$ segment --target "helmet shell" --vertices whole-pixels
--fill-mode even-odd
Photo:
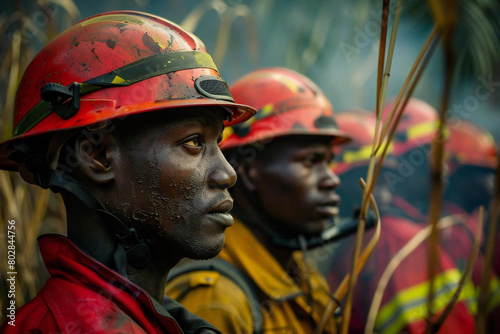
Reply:
[[[363,166],[368,166],[375,138],[376,124],[376,117],[374,113],[364,110],[347,110],[339,113],[335,117],[341,131],[349,135],[353,140],[346,144],[333,147],[336,158],[333,166],[333,170],[336,174],[340,175],[355,168]],[[395,162],[391,155],[393,152],[393,145],[390,144],[387,151],[387,155],[383,163],[388,167],[395,167]],[[383,151],[379,149],[379,154]]]
[[[488,131],[468,121],[462,119],[451,122],[448,128],[449,136],[445,144],[445,152],[450,170],[452,172],[461,165],[465,165],[490,168],[494,170],[497,166],[497,151],[494,139]]]
[[[332,106],[321,90],[309,79],[295,71],[283,68],[266,68],[249,73],[231,85],[230,90],[236,102],[256,108],[258,112],[254,118],[225,130],[224,139],[220,145],[223,150],[239,146],[262,142],[278,137],[292,135],[319,135],[332,137],[334,144],[344,143],[351,139],[338,128],[334,119]]]
[[[68,86],[75,82],[82,83],[113,72],[133,64],[139,63],[154,56],[184,52],[188,52],[210,58],[203,43],[195,36],[166,19],[144,13],[129,11],[117,11],[96,15],[81,21],[56,37],[38,53],[27,68],[20,82],[16,96],[13,125],[14,131],[13,139],[0,144],[0,167],[7,169],[16,169],[16,164],[7,158],[9,154],[9,144],[23,138],[100,123],[107,120],[151,111],[193,106],[221,106],[227,108],[232,114],[232,121],[226,124],[230,125],[247,119],[255,113],[253,108],[233,103],[229,95],[229,99],[219,99],[202,94],[195,86],[195,81],[199,78],[209,76],[223,82],[215,66],[202,66],[186,69],[181,64],[180,69],[146,78],[127,86],[107,87],[80,96],[80,107],[74,115],[66,120],[53,111],[45,117],[34,115],[39,121],[26,130],[18,131],[19,125],[35,107],[42,102],[41,88],[48,83]],[[151,67],[152,72],[159,69]]]
[[[333,170],[336,174],[340,175],[349,170],[357,167],[367,165],[371,154],[373,142],[375,138],[376,118],[374,114],[368,111],[362,110],[350,110],[343,111],[336,115],[335,118],[341,131],[351,136],[352,141],[344,145],[335,146],[334,150],[336,157]]]
[[[421,100],[415,98],[411,98],[406,105],[397,128],[393,141],[394,145],[394,155],[401,155],[416,147],[434,142],[436,138],[436,130],[438,122],[438,115],[436,109],[427,103]],[[396,101],[391,101],[382,109],[382,119],[385,123]]]

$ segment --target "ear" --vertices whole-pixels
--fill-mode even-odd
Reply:
[[[96,141],[83,136],[78,139],[75,144],[75,152],[80,164],[80,172],[87,178],[96,183],[102,184],[112,181],[115,177],[113,165],[113,157],[115,152],[116,146],[112,145],[113,139],[108,135],[103,135],[99,141]]]
[[[258,166],[255,162],[251,162],[246,164],[239,164],[237,168],[238,176],[238,181],[243,183],[247,189],[251,191],[255,191],[257,187],[256,181],[258,180],[259,170]]]

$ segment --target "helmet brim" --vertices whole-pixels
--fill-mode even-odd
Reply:
[[[115,109],[112,111],[101,111],[96,113],[95,117],[87,116],[85,122],[78,121],[71,126],[67,126],[68,120],[60,120],[65,123],[65,128],[45,128],[43,122],[36,126],[28,133],[23,134],[0,143],[0,169],[11,171],[18,171],[18,167],[19,163],[9,158],[15,151],[12,145],[25,139],[57,132],[77,129],[111,120],[140,114],[146,112],[174,109],[181,109],[189,107],[207,107],[218,106],[227,109],[231,115],[230,119],[224,121],[224,126],[231,126],[245,121],[252,117],[256,113],[255,109],[249,106],[235,103],[228,101],[205,99],[186,99],[184,100],[174,100],[143,103],[135,106],[128,106],[122,109]],[[55,113],[51,117],[58,117]],[[53,126],[53,122],[50,122],[51,126]]]

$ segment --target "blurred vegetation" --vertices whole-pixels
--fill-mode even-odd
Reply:
[[[462,79],[479,75],[487,75],[491,72],[500,59],[500,2],[493,0],[459,0],[458,3],[458,12],[459,20],[457,23],[453,44],[456,54],[457,63],[456,65],[458,77]],[[429,7],[425,2],[415,1],[408,2],[407,15],[413,19],[428,25],[432,25],[432,16]]]
[[[15,173],[0,171],[0,244],[2,248],[0,259],[0,307],[2,311],[0,315],[0,324],[4,320],[7,302],[7,294],[6,273],[13,270],[7,270],[7,220],[15,220],[16,270],[16,303],[18,307],[34,297],[46,280],[48,276],[40,256],[36,240],[39,235],[45,233],[66,233],[64,206],[59,196],[26,183]],[[8,13],[4,12],[0,15],[0,85],[0,105],[2,109],[0,116],[0,137],[2,141],[9,138],[12,131],[12,119],[17,86],[25,69],[38,50],[60,32],[68,27],[81,16],[73,1],[55,0],[53,1],[33,1],[25,8],[21,2],[11,1],[13,12]]]

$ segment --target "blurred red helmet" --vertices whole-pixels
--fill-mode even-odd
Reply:
[[[246,122],[230,128],[226,128],[221,146],[223,150],[243,145],[266,141],[273,138],[290,135],[311,135],[332,136],[334,144],[343,143],[349,141],[349,137],[339,129],[333,117],[333,110],[331,104],[318,87],[310,80],[297,72],[283,68],[270,68],[257,70],[246,75],[233,84],[230,88],[232,94],[236,102],[256,108],[258,112],[256,116]]]
[[[346,144],[334,147],[336,158],[333,167],[334,172],[339,175],[357,167],[363,166],[367,166],[369,162],[372,150],[373,142],[375,140],[376,120],[375,114],[371,112],[363,110],[351,110],[339,112],[335,117],[341,131],[352,137],[352,141]],[[392,153],[393,147],[391,144],[388,149],[388,154]],[[388,161],[386,157],[386,162]]]
[[[447,157],[447,161],[451,172],[455,171],[459,166],[464,165],[483,167],[495,169],[497,166],[497,152],[495,142],[490,133],[484,129],[466,120],[458,120],[453,123],[450,123],[448,129],[449,133],[449,137],[446,142],[445,146],[445,150]]]
[[[341,131],[351,136],[352,141],[344,145],[338,146],[334,148],[336,159],[334,166],[334,172],[339,175],[350,169],[367,164],[370,158],[373,142],[375,135],[376,118],[374,114],[370,112],[362,110],[351,110],[344,111],[336,115],[335,118]]]
[[[228,125],[246,120],[254,114],[253,108],[235,104],[226,84],[220,77],[218,71],[204,45],[198,38],[168,20],[145,13],[126,11],[117,11],[92,16],[76,24],[56,37],[39,52],[27,68],[17,90],[13,124],[13,138],[0,144],[0,168],[16,170],[19,164],[9,158],[15,150],[12,144],[26,138],[53,132],[93,125],[115,118],[157,110],[194,106],[220,106],[226,108],[233,117]]]
[[[437,111],[432,106],[425,102],[415,98],[411,98],[408,102],[402,115],[393,140],[394,148],[394,155],[399,156],[410,150],[422,145],[430,144],[435,140],[438,117]],[[386,121],[394,105],[395,101],[391,101],[382,109],[382,122]]]

